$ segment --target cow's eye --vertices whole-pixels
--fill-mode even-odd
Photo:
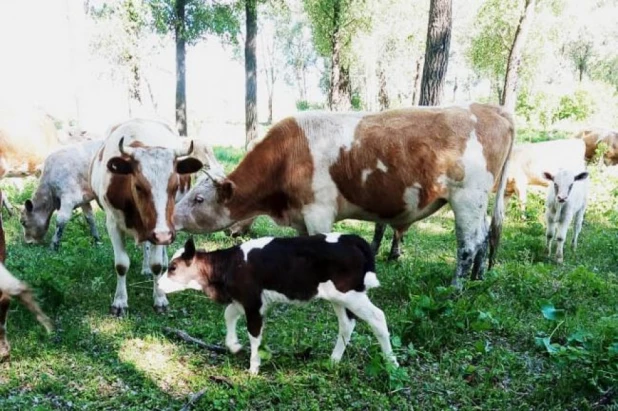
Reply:
[[[172,264],[168,267],[168,271],[170,272],[174,272],[176,269],[176,264],[172,263],[174,264]]]
[[[195,198],[195,203],[200,204],[204,202],[204,200],[203,196],[199,195],[196,195]]]
[[[135,188],[138,193],[142,193],[144,192],[144,188],[140,185],[136,185]]]

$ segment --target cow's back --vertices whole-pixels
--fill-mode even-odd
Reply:
[[[586,145],[582,140],[576,139],[567,139],[563,140],[557,140],[535,143],[528,143],[515,146],[513,150],[512,159],[512,168],[513,172],[508,174],[514,173],[520,168],[525,175],[529,184],[547,186],[548,182],[543,176],[544,172],[556,173],[560,168],[577,170],[585,168],[585,161]]]

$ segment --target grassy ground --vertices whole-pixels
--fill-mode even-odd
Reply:
[[[371,299],[386,312],[394,346],[402,367],[396,370],[386,369],[375,339],[366,324],[359,324],[341,363],[335,367],[327,362],[336,338],[337,320],[329,305],[318,301],[303,307],[275,307],[268,316],[265,334],[266,352],[259,377],[251,377],[246,370],[250,362],[246,348],[238,356],[210,353],[163,333],[164,326],[179,328],[210,343],[223,345],[225,332],[222,308],[194,291],[170,295],[170,313],[157,316],[152,309],[151,283],[140,275],[140,252],[130,245],[133,264],[128,275],[130,314],[120,320],[107,315],[115,288],[112,251],[100,211],[96,216],[105,243],[93,247],[84,221],[77,212],[68,225],[60,251],[55,253],[43,246],[26,246],[21,240],[18,219],[5,217],[9,248],[8,267],[31,284],[58,329],[48,336],[23,307],[14,305],[8,320],[13,362],[0,370],[0,410],[93,409],[180,409],[190,394],[206,388],[205,395],[194,404],[196,409],[286,409],[291,410],[344,409],[590,409],[613,403],[617,407],[618,355],[618,213],[618,179],[607,172],[601,174],[594,169],[593,193],[577,256],[567,250],[565,265],[557,266],[545,258],[543,250],[542,197],[532,195],[525,221],[511,203],[497,266],[480,282],[468,282],[464,292],[453,299],[449,285],[454,268],[455,245],[451,212],[447,209],[415,225],[406,236],[403,256],[398,263],[385,262],[389,247],[384,244],[378,257],[378,276],[383,286],[370,292]],[[253,235],[293,235],[291,230],[277,227],[266,218],[259,219]],[[235,243],[221,233],[196,238],[199,245],[211,250]],[[373,225],[351,221],[336,225],[338,231],[359,233],[370,240]],[[241,152],[219,148],[216,153],[229,169],[241,157]],[[21,194],[7,188],[10,199],[18,205],[33,191],[30,183]],[[246,332],[239,332],[241,342],[248,346]],[[187,239],[183,233],[172,250]]]

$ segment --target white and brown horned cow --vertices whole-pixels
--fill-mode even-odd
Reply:
[[[100,150],[93,159],[90,176],[91,185],[99,203],[106,213],[106,227],[113,245],[117,280],[117,286],[114,300],[111,307],[112,314],[123,315],[128,307],[126,284],[126,274],[130,265],[129,257],[125,249],[123,234],[131,235],[137,243],[151,242],[155,249],[149,253],[149,265],[156,278],[154,284],[154,306],[158,313],[167,309],[168,303],[166,295],[157,288],[156,281],[167,263],[165,246],[171,244],[175,237],[175,231],[172,221],[175,203],[175,198],[180,182],[179,175],[186,175],[197,171],[202,168],[202,162],[192,157],[187,157],[192,151],[192,143],[188,149],[182,146],[180,138],[167,124],[151,120],[133,119],[112,128]]]
[[[460,279],[473,267],[473,276],[481,276],[488,242],[490,246],[490,267],[493,261],[499,240],[504,210],[505,170],[514,139],[514,125],[511,116],[498,106],[474,104],[464,107],[399,109],[374,114],[360,113],[306,113],[285,119],[273,126],[264,139],[255,146],[229,176],[215,175],[203,179],[177,204],[174,219],[176,228],[198,233],[221,230],[235,223],[260,214],[267,214],[279,224],[292,226],[302,233],[329,233],[335,221],[350,218],[387,223],[398,229],[431,215],[448,202],[455,213],[458,246],[456,275],[452,283],[461,286]],[[489,195],[497,181],[499,186],[490,232],[486,219]]]

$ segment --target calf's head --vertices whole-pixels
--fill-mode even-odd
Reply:
[[[58,209],[60,205],[56,202],[45,207],[41,207],[33,202],[33,201],[29,199],[24,202],[24,208],[21,210],[20,223],[23,229],[24,241],[28,244],[37,244],[42,242],[49,227],[51,217],[53,210]]]
[[[135,142],[128,146],[124,146],[124,137],[119,140],[120,156],[112,157],[107,164],[107,168],[112,175],[107,194],[107,198],[116,209],[123,211],[127,228],[133,229],[137,232],[139,241],[149,241],[154,244],[161,245],[167,245],[174,241],[175,231],[172,221],[174,211],[175,199],[179,184],[178,174],[189,174],[198,171],[202,166],[201,161],[191,157],[185,157],[191,154],[193,146],[188,149],[172,149],[160,147],[145,147],[140,142]]]
[[[576,182],[584,180],[588,177],[588,172],[584,171],[577,174],[570,170],[561,169],[557,173],[553,174],[544,171],[544,177],[553,182],[553,191],[556,199],[559,203],[563,203],[567,201],[573,187]]]
[[[179,249],[174,255],[168,266],[167,270],[158,281],[158,286],[164,293],[170,293],[180,291],[187,289],[203,290],[203,285],[205,278],[202,274],[202,270],[197,266],[201,263],[195,260],[196,252],[195,244],[191,238],[185,244],[184,248]]]

